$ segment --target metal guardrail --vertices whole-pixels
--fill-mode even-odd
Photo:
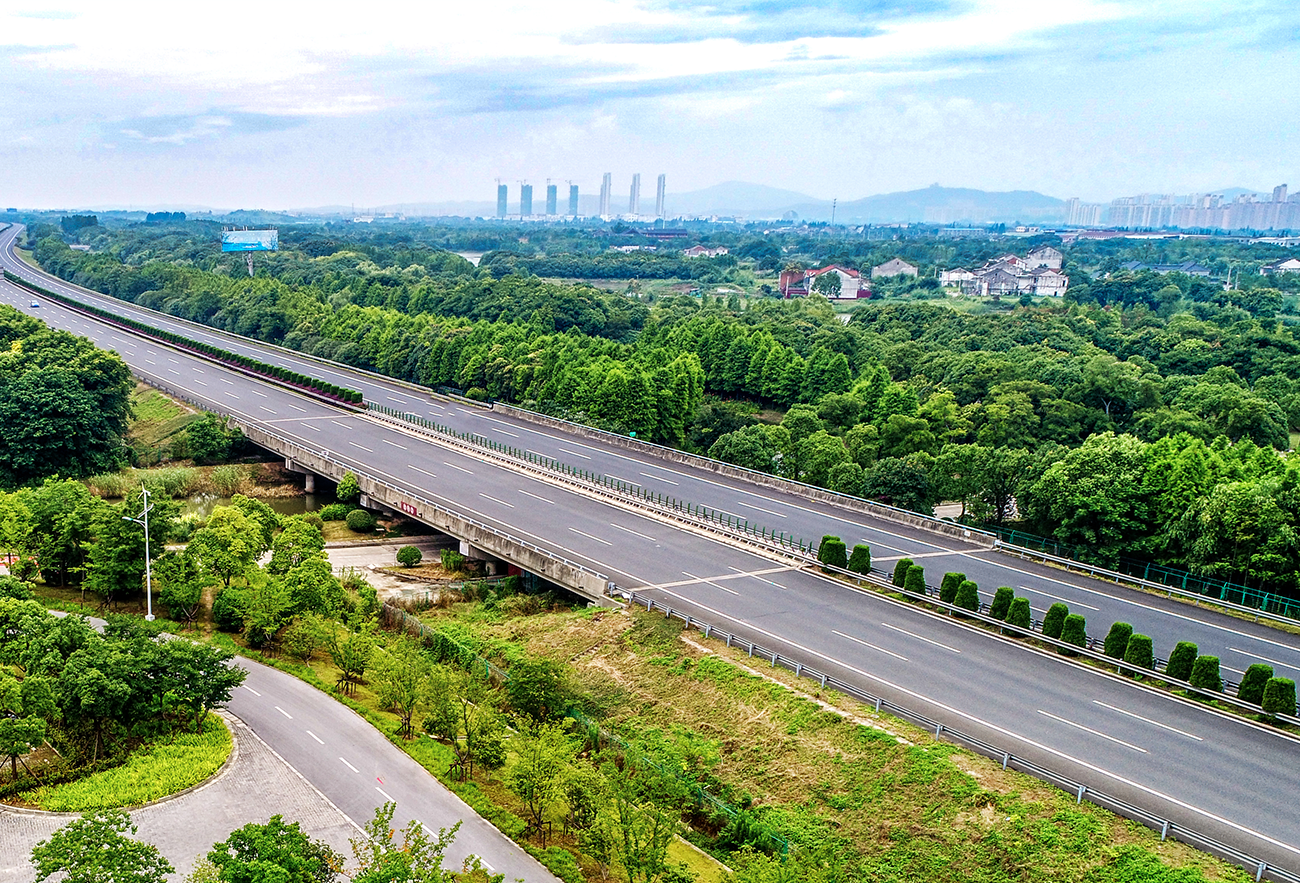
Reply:
[[[780,666],[800,677],[806,677],[873,706],[876,712],[884,711],[922,727],[940,738],[946,738],[990,758],[1001,761],[1003,767],[1026,773],[1071,793],[1079,804],[1086,799],[1095,804],[1160,832],[1162,841],[1171,837],[1252,871],[1256,881],[1268,879],[1286,883],[1300,883],[1300,875],[1278,867],[1223,842],[1131,803],[1014,754],[977,737],[967,734],[820,670],[813,668],[679,610],[636,592],[621,590],[616,593],[630,603],[644,606],[647,611],[662,610],[666,618],[681,618],[688,630],[694,628],[706,637],[723,639],[728,647],[736,647],[747,650],[749,656],[768,660],[773,667]]]

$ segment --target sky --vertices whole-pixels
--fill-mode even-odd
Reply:
[[[0,0],[0,207],[51,208],[198,206],[286,209],[335,205],[366,207],[459,200],[492,201],[498,177],[515,194],[518,180],[573,182],[590,194],[610,171],[618,194],[638,171],[646,194],[660,172],[677,193],[738,179],[840,200],[939,184],[993,190],[1023,189],[1096,201],[1137,193],[1189,193],[1239,186],[1265,191],[1284,181],[1299,190],[1300,3],[1190,0],[583,0],[544,4],[489,0],[461,3],[307,3],[47,2]]]

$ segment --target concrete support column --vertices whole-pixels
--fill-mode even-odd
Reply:
[[[309,472],[305,474],[305,491],[308,493],[314,493],[316,489],[316,474]]]
[[[490,554],[466,541],[462,540],[459,543],[459,552],[468,560],[483,562],[485,575],[490,576],[495,576],[504,571],[505,567],[504,563]]]

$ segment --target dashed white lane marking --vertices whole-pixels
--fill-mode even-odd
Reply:
[[[494,427],[489,427],[490,431],[494,431],[500,433],[516,438],[520,437],[518,434]]]
[[[224,378],[218,378],[219,381],[234,386],[234,381]]]
[[[437,478],[437,475],[433,473],[411,464],[407,464],[408,468],[412,469],[423,474],[433,478]]]
[[[1123,715],[1128,716],[1163,729],[1192,739],[1198,741],[1205,741],[1200,737],[1160,722],[1142,716],[1127,710],[1106,703],[1099,700],[1093,700],[1094,704]]]
[[[292,720],[292,715],[291,715],[279,706],[278,705],[273,707],[288,719]]]
[[[1239,649],[1234,647],[1229,647],[1229,650],[1252,659],[1257,659],[1263,662],[1295,670],[1300,671],[1300,666],[1295,665],[1282,662],[1245,651]]]
[[[942,643],[922,636],[888,623],[882,622],[882,626],[909,636],[957,654],[962,652],[958,649],[954,648]]]
[[[555,505],[554,501],[545,498],[522,489],[518,489],[518,492],[532,498],[551,505]]]
[[[332,424],[349,430],[353,427],[335,420],[330,420]]]
[[[751,504],[746,503],[739,501],[734,504],[751,509],[764,512],[771,515],[784,518],[789,517],[785,514]]]
[[[447,461],[443,461],[445,465],[449,466],[462,472],[469,474],[474,474],[472,471],[456,465]]]
[[[348,768],[355,772],[359,773],[359,770],[344,758],[340,757],[340,761],[344,763]]]
[[[514,504],[509,503],[486,494],[480,493],[479,496],[510,508],[515,508]]]
[[[259,406],[259,409],[270,414],[274,415],[278,412],[264,406]]]
[[[1147,750],[1117,738],[1058,716],[1038,708],[1037,713],[1066,725],[1089,733],[1140,753],[1149,753]]]
[[[623,526],[616,523],[611,522],[610,526],[615,528],[632,534],[649,541],[654,542],[658,542],[655,538],[641,533],[632,529]]]
[[[260,697],[263,695],[253,688],[247,685],[243,685],[245,689],[249,690],[251,692],[256,696]]]
[[[695,583],[702,583],[718,589],[736,596],[739,596],[740,593],[723,585],[720,585],[707,578],[702,578],[685,571],[681,572]]]
[[[585,459],[589,460],[593,459],[589,456],[585,455],[560,447],[557,447],[558,450],[565,453]]]
[[[642,472],[639,472],[641,476],[650,478],[675,486],[679,486],[678,482],[673,481],[657,476]]]
[[[385,798],[389,802],[397,802],[386,792],[383,789],[376,786],[375,790]]]
[[[614,545],[608,541],[584,532],[570,526],[568,530],[588,538],[589,539],[599,542],[608,546]]]
[[[320,428],[310,424],[303,424],[305,427],[317,432],[321,432]]]
[[[836,635],[880,652],[891,656],[903,661],[907,661],[906,657],[851,635],[835,630],[831,630],[832,634]]]
[[[385,396],[390,401],[396,402],[400,404],[408,404],[408,400],[401,399],[391,396]]]
[[[324,745],[325,743],[315,734],[310,730],[306,730],[307,734],[317,741],[319,744]]]
[[[194,379],[193,382],[206,387],[208,384],[205,382],[200,380]],[[176,372],[170,372],[173,373],[178,373]]]
[[[392,446],[399,448],[403,450],[408,450],[405,446],[389,440],[387,439],[381,438],[381,441]]]
[[[235,393],[227,391],[223,391],[224,395],[231,397],[239,401],[239,395]]]
[[[352,441],[348,441],[348,444],[373,454],[373,449],[364,446]]]
[[[1080,602],[1022,585],[1020,589],[1048,597],[1064,603],[1081,607],[1094,611],[1099,611],[1099,608],[1085,604]]]
[[[254,390],[249,390],[254,394],[267,399],[270,395]]]
[[[307,413],[307,409],[291,404],[288,406],[302,413]]]

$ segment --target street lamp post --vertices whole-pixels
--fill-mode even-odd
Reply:
[[[152,507],[149,502],[149,491],[142,484],[142,493],[144,508],[139,518],[134,518],[127,516],[122,517],[124,521],[128,521],[142,526],[144,530],[146,575],[147,621],[153,621],[155,618],[152,612],[151,565],[148,520],[148,515]]]

